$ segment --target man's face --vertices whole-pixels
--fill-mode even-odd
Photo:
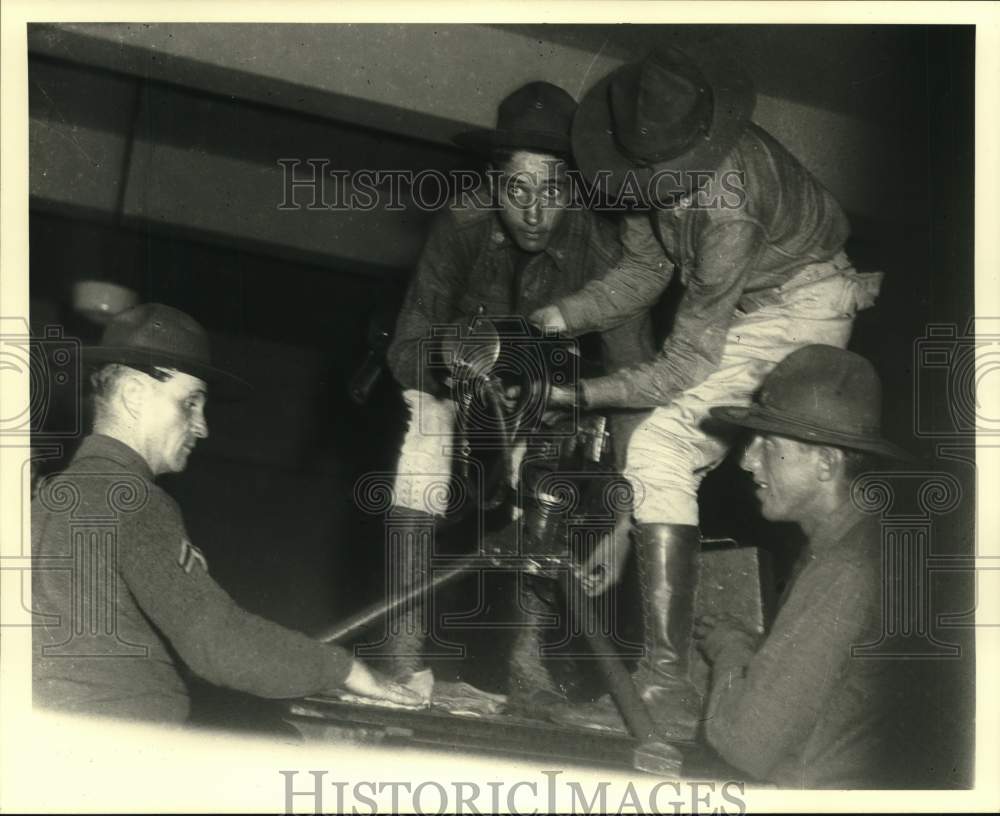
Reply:
[[[143,422],[150,467],[155,475],[182,471],[197,440],[209,436],[204,411],[207,395],[206,385],[202,380],[182,372],[174,372],[170,378],[163,382],[150,377],[150,389],[144,409]]]
[[[569,185],[564,162],[551,155],[526,151],[516,151],[501,168],[499,199],[501,207],[500,218],[511,237],[523,251],[540,252],[545,249],[569,202]]]
[[[754,435],[741,460],[741,467],[751,473],[756,487],[756,495],[761,504],[761,513],[767,520],[797,522],[808,521],[818,495],[817,470],[819,447],[776,435],[760,433]]]

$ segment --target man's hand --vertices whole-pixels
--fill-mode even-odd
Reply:
[[[695,620],[693,630],[695,644],[709,663],[715,663],[722,652],[733,647],[738,647],[743,651],[755,652],[763,632],[747,627],[745,623],[730,615],[702,615]]]
[[[547,402],[547,408],[566,408],[573,407],[576,403],[576,392],[572,389],[560,386],[553,385],[549,390]]]
[[[566,409],[575,403],[575,393],[571,390],[552,385],[542,418],[542,425],[549,427],[565,419],[568,415]],[[517,407],[521,392],[520,386],[513,385],[506,388],[503,394],[502,400],[508,413],[512,413]],[[557,402],[553,401],[553,393],[557,391],[569,393],[570,399],[568,403],[564,401],[567,397],[560,395]]]
[[[555,332],[561,334],[566,332],[568,327],[564,318],[561,312],[557,306],[551,305],[536,310],[528,316],[528,320],[539,328],[544,332]]]
[[[581,583],[587,595],[594,597],[602,594],[621,579],[630,549],[629,529],[630,525],[626,523],[611,534],[603,537],[582,569]]]
[[[357,695],[404,705],[419,706],[425,702],[419,694],[399,684],[368,668],[361,661],[354,659],[350,672],[344,682],[343,687],[352,693]]]

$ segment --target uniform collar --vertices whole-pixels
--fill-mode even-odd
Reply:
[[[836,560],[852,559],[868,551],[872,532],[878,529],[872,516],[864,515],[849,505],[837,516],[835,521],[809,540],[810,559],[817,560],[838,559]]]
[[[143,477],[149,480],[153,480],[153,474],[146,460],[131,447],[113,437],[102,434],[92,434],[84,439],[74,458],[74,462],[87,458],[101,458],[110,460],[120,465],[127,470]]]
[[[569,273],[581,266],[587,243],[587,224],[584,212],[579,207],[565,211],[548,244],[541,254],[547,254],[562,272]],[[516,246],[506,230],[498,214],[494,213],[490,240],[493,251],[512,251]]]

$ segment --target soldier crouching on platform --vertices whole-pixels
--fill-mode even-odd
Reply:
[[[572,201],[568,164],[571,122],[577,104],[564,90],[546,82],[532,82],[511,93],[499,106],[497,128],[460,135],[455,141],[491,160],[493,189],[483,190],[483,205],[463,203],[437,215],[411,281],[388,353],[389,364],[411,414],[397,465],[392,513],[397,521],[409,520],[411,533],[401,536],[406,548],[389,567],[398,573],[402,592],[412,587],[427,574],[428,546],[426,529],[433,529],[443,511],[427,501],[434,485],[450,473],[456,407],[421,355],[435,327],[467,324],[482,306],[487,316],[523,316],[601,276],[619,260],[621,249],[614,227]],[[515,643],[510,679],[511,703],[536,709],[563,694],[540,667],[536,628],[526,625]],[[410,609],[398,632],[391,633],[385,648],[391,658],[393,675],[401,678],[422,668],[426,640],[431,629],[426,603]],[[652,335],[646,311],[601,337],[604,365],[612,370],[642,361],[652,353]],[[544,609],[546,599],[531,597],[522,602]]]
[[[420,702],[414,693],[376,675],[341,648],[323,644],[243,610],[210,576],[205,556],[188,538],[178,505],[153,481],[159,475],[183,471],[194,445],[208,434],[204,411],[209,387],[245,391],[245,383],[210,364],[207,334],[190,316],[162,304],[143,304],[116,316],[106,328],[100,345],[84,349],[85,362],[96,365],[94,433],[84,439],[66,471],[44,480],[32,505],[33,611],[39,620],[33,631],[33,703],[69,712],[180,723],[189,716],[189,694],[179,671],[179,661],[208,682],[267,698],[293,698],[347,688],[354,693],[403,704]]]
[[[757,778],[788,787],[890,787],[900,703],[907,681],[895,671],[909,669],[890,657],[855,652],[855,648],[878,643],[883,632],[882,609],[885,580],[879,518],[863,514],[851,494],[853,479],[878,467],[879,459],[906,458],[906,454],[880,436],[881,386],[873,366],[859,355],[826,345],[809,345],[789,355],[768,374],[752,406],[735,405],[712,408],[712,417],[754,432],[740,465],[751,473],[763,516],[770,521],[796,523],[808,539],[769,633],[763,639],[736,620],[704,617],[695,622],[695,640],[713,669],[704,728],[707,740],[729,763]]]

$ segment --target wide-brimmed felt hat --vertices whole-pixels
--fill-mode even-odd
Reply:
[[[499,105],[496,129],[479,129],[459,134],[452,140],[457,144],[474,152],[486,155],[497,149],[521,149],[570,155],[571,147],[570,131],[577,103],[565,90],[548,82],[536,81],[522,86],[506,97]]]
[[[175,369],[199,378],[213,387],[212,394],[227,399],[237,399],[247,396],[251,389],[246,381],[212,365],[207,331],[190,316],[172,307],[157,302],[138,305],[115,316],[105,328],[99,345],[83,347],[83,362],[89,366],[110,363],[118,363],[147,370],[155,367]]]
[[[711,409],[711,417],[731,424],[814,443],[866,451],[891,458],[911,459],[910,454],[882,437],[881,430],[882,393],[880,380],[872,364],[862,356],[837,347],[816,344],[800,348],[778,363],[766,377],[750,406],[724,406]]]
[[[662,47],[641,61],[621,66],[596,83],[582,99],[572,127],[573,156],[577,167],[609,197],[617,197],[630,175],[641,194],[654,187],[669,188],[671,183],[654,185],[654,176],[659,170],[661,183],[666,172],[681,179],[674,187],[678,195],[691,192],[697,179],[696,171],[710,172],[717,169],[749,122],[756,102],[752,82],[730,58],[716,52],[705,52],[697,60],[675,47]],[[671,204],[677,201],[661,199],[659,203]]]

